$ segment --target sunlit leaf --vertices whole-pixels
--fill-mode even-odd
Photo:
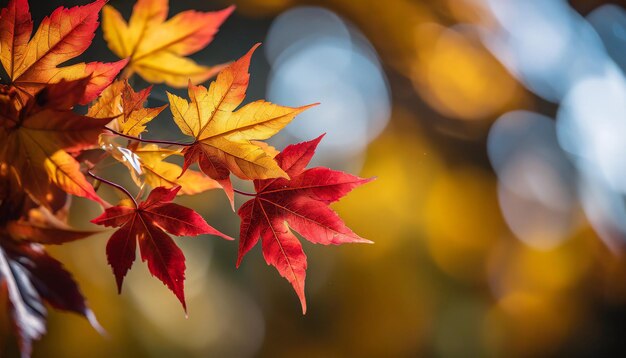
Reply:
[[[216,74],[221,66],[211,67],[202,66],[185,57],[200,50],[209,44],[212,40],[219,27],[234,10],[232,6],[220,11],[210,12],[185,11],[178,14],[166,21],[168,10],[168,0],[137,0],[128,24],[123,18],[119,12],[111,6],[107,5],[103,11],[103,31],[110,49],[121,58],[130,58],[129,67],[149,82],[156,83],[166,82],[169,86],[184,87],[189,80],[200,84]]]
[[[49,17],[45,17],[31,40],[33,25],[27,0],[10,0],[8,5],[0,14],[0,60],[12,84],[20,90],[20,95],[24,101],[41,90],[46,84],[58,82],[62,80],[73,80],[90,76],[90,81],[79,102],[84,105],[94,99],[113,79],[126,64],[126,60],[106,64],[98,62],[82,63],[61,67],[59,65],[80,55],[88,48],[98,25],[98,13],[107,0],[98,0],[84,6],[79,6],[68,9],[59,6]]]
[[[305,169],[312,157],[321,137],[311,141],[289,146],[275,158],[282,168],[292,179],[279,178],[253,181],[257,192],[255,197],[242,205],[238,212],[241,219],[239,251],[237,263],[238,267],[244,256],[261,238],[264,258],[268,264],[274,266],[282,276],[291,283],[301,302],[303,313],[307,311],[304,291],[307,263],[307,258],[298,239],[293,235],[290,228],[296,231],[309,241],[317,244],[372,243],[357,235],[344,224],[337,214],[327,206],[331,203],[337,201],[355,188],[366,183],[372,179],[363,179],[349,174],[320,167]]]

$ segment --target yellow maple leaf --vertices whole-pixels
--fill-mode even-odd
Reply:
[[[245,98],[249,80],[248,70],[252,54],[259,45],[258,43],[245,55],[220,72],[208,89],[202,86],[195,86],[190,83],[188,89],[190,101],[169,93],[170,108],[176,123],[184,134],[195,137],[194,143],[184,149],[185,160],[184,171],[191,163],[198,162],[202,171],[222,185],[232,204],[234,195],[229,176],[231,172],[240,178],[249,180],[282,177],[288,177],[265,148],[252,141],[268,139],[283,128],[300,113],[313,105],[296,108],[284,107],[261,100],[250,103],[236,110]]]
[[[128,24],[117,10],[108,5],[103,8],[103,32],[109,47],[118,57],[130,59],[128,67],[149,82],[156,83],[164,82],[173,87],[184,87],[189,79],[195,83],[203,82],[217,73],[222,66],[210,67],[202,66],[185,57],[200,50],[210,43],[219,27],[234,10],[233,6],[220,11],[212,12],[185,11],[178,14],[166,21],[168,10],[168,0],[138,0],[134,7]]]

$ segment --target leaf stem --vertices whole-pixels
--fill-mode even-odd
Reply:
[[[168,145],[185,146],[189,146],[193,144],[194,143],[182,143],[173,141],[161,140],[156,140],[144,139],[136,137],[135,137],[125,134],[119,132],[107,127],[105,127],[105,129],[116,135],[132,140],[141,142],[146,143],[161,144]]]
[[[258,195],[256,194],[250,193],[241,191],[236,189],[233,189],[234,192],[245,196],[249,196],[254,197]]]
[[[135,208],[138,208],[138,204],[136,200],[130,193],[127,189],[120,185],[112,182],[96,175],[88,169],[87,174],[100,182],[104,183],[117,189],[124,193],[127,196],[131,199],[135,206]]]

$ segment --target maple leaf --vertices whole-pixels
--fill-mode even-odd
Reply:
[[[165,22],[168,12],[168,0],[138,0],[134,7],[128,24],[117,10],[107,4],[103,11],[103,30],[105,39],[110,49],[121,58],[130,58],[129,68],[136,72],[148,82],[157,83],[164,82],[173,87],[184,87],[189,79],[195,83],[203,82],[214,75],[222,66],[210,67],[200,66],[190,59],[184,57],[198,51],[208,45],[212,40],[219,27],[234,10],[234,5],[221,11],[211,12],[183,11]]]
[[[123,279],[135,260],[136,243],[139,243],[142,261],[147,261],[148,267],[151,274],[163,282],[177,297],[186,311],[186,305],[184,296],[185,258],[182,252],[166,232],[179,236],[196,236],[200,234],[209,234],[232,240],[229,236],[223,234],[207,224],[205,220],[193,210],[171,202],[175,197],[180,187],[169,189],[162,187],[157,187],[151,191],[146,200],[134,206],[126,206],[124,202],[120,205],[107,208],[102,215],[92,220],[92,223],[109,227],[120,227],[109,239],[106,248],[108,263],[112,267],[120,293]]]
[[[113,63],[102,63],[98,62],[82,63],[61,67],[59,65],[80,55],[88,48],[98,25],[98,13],[107,0],[98,0],[90,4],[69,9],[59,7],[49,17],[45,17],[31,40],[33,25],[27,0],[10,0],[8,6],[0,11],[0,60],[13,86],[19,89],[23,101],[40,91],[46,84],[58,82],[62,80],[73,80],[89,76],[90,79],[86,89],[78,102],[84,105],[94,99],[115,77],[128,61],[124,60]]]
[[[6,166],[9,173],[14,176],[21,187],[38,203],[51,209],[55,193],[54,185],[67,193],[88,198],[103,203],[80,170],[80,165],[69,152],[73,152],[94,146],[105,125],[110,119],[97,119],[76,114],[71,110],[74,103],[84,96],[85,92],[89,90],[90,79],[88,77],[72,81],[64,81],[46,86],[35,98],[31,97],[22,107],[14,88],[1,86],[0,107],[14,108],[0,118],[0,165]]]
[[[134,91],[127,81],[116,81],[103,91],[101,95],[98,99],[89,109],[87,115],[96,118],[109,118],[116,117],[113,129],[119,132],[130,136],[137,137],[145,131],[146,124],[156,117],[167,105],[154,108],[144,108],[143,104],[146,102],[151,91],[152,86],[146,88],[138,92]]]
[[[196,161],[204,173],[222,185],[232,205],[234,196],[230,177],[230,172],[242,179],[262,179],[288,176],[262,146],[251,140],[262,140],[273,136],[295,118],[298,114],[314,105],[310,105],[297,108],[284,107],[261,100],[250,103],[235,111],[245,98],[249,80],[248,70],[252,54],[260,44],[257,44],[245,55],[220,72],[209,88],[189,84],[188,91],[191,102],[172,94],[168,93],[170,107],[176,123],[183,133],[195,138],[194,143],[183,150],[185,159],[183,171]]]
[[[11,316],[15,326],[22,356],[26,357],[30,356],[33,341],[39,339],[46,331],[46,322],[47,312],[44,302],[57,309],[78,313],[86,318],[97,331],[104,333],[92,311],[88,307],[82,294],[70,273],[63,268],[62,264],[47,254],[41,245],[30,243],[18,243],[0,236],[0,279],[3,289],[7,290]]]
[[[268,265],[274,266],[280,274],[291,283],[301,302],[303,314],[307,311],[304,291],[307,263],[306,256],[299,241],[291,232],[290,228],[296,231],[309,241],[317,244],[372,243],[360,237],[347,227],[335,212],[327,206],[346,195],[353,189],[372,180],[360,178],[349,174],[321,167],[305,169],[311,159],[318,144],[323,135],[314,140],[289,146],[276,156],[276,160],[282,169],[289,175],[291,179],[279,178],[253,181],[257,193],[254,198],[243,204],[238,211],[241,220],[237,268],[241,263],[243,257],[261,238],[264,257]]]

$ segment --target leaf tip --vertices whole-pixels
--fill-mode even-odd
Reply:
[[[291,180],[291,178],[289,174],[284,170],[282,168],[278,168],[280,169],[280,171],[276,177],[279,178],[284,178],[288,180]]]
[[[108,333],[101,325],[98,321],[94,313],[91,309],[87,309],[84,313],[85,318],[87,319],[90,324],[101,336],[106,337],[104,338],[109,337]]]
[[[121,295],[122,290],[123,278],[124,277],[118,277],[116,274],[116,283],[117,287],[118,295]]]
[[[182,306],[185,316],[186,319],[188,319],[188,311],[185,298],[184,295],[184,291],[181,291],[180,294],[176,292],[175,291],[175,295],[179,300]]]
[[[119,60],[115,62],[114,61],[115,66],[119,66],[120,70],[127,65],[130,61],[130,57],[126,57],[126,58]]]
[[[240,236],[240,242],[239,249],[237,255],[236,266],[237,270],[241,265],[245,256],[246,252],[242,244],[242,240]]]
[[[374,181],[378,179],[378,176],[372,176],[374,177],[364,178],[363,177],[363,182],[364,184],[370,182]]]
[[[311,141],[318,143],[325,137],[327,133],[325,132],[323,133],[319,136]]]
[[[307,310],[307,305],[305,293],[304,288],[304,282],[303,280],[301,285],[298,281],[292,281],[291,283],[298,297],[301,304],[302,312],[303,315],[305,315]]]
[[[233,4],[222,10],[220,11],[222,12],[226,15],[224,16],[230,16],[236,9],[236,5]]]
[[[300,113],[304,112],[304,111],[317,106],[321,104],[318,102],[316,103],[314,103],[310,104],[295,108],[295,110],[296,114],[300,114]]]
[[[306,299],[303,296],[301,299],[302,315],[306,315],[307,309]]]
[[[176,186],[170,189],[170,191],[173,195],[175,197],[181,189],[183,187],[179,185]]]
[[[96,10],[94,11],[98,12],[107,4],[108,0],[97,0],[92,3],[84,6],[93,6]]]

